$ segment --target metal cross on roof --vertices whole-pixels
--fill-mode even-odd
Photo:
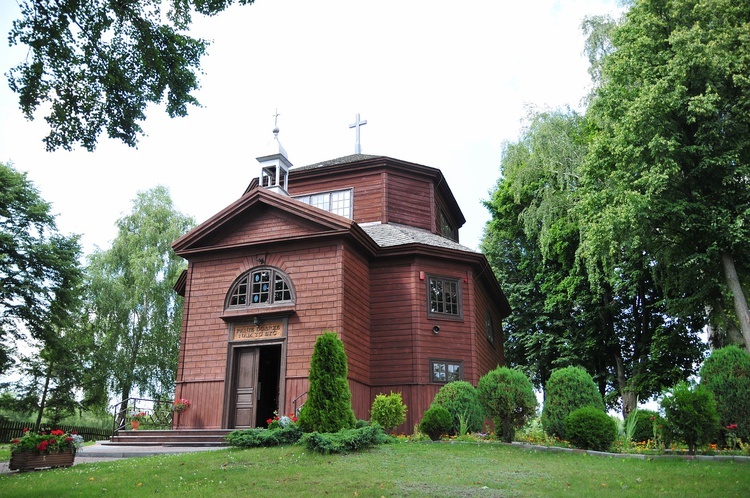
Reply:
[[[355,150],[355,154],[361,154],[360,133],[360,126],[367,124],[367,120],[360,121],[360,114],[357,112],[355,122],[349,125],[349,128],[355,128],[356,132]]]
[[[280,114],[278,113],[278,109],[276,109],[274,115],[272,115],[274,118],[274,128],[276,128],[278,127],[277,123],[278,117]]]

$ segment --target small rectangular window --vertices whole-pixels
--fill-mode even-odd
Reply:
[[[352,217],[352,189],[345,189],[336,191],[324,192],[313,194],[309,194],[292,197],[295,199],[305,203],[335,214],[351,219]]]
[[[430,315],[437,316],[450,316],[461,317],[461,303],[460,282],[456,279],[450,279],[438,277],[428,277],[428,311]]]
[[[462,362],[453,360],[431,360],[430,364],[431,378],[431,382],[436,383],[446,383],[463,379],[462,366]]]
[[[494,332],[491,312],[487,309],[486,316],[486,321],[485,325],[486,329],[486,335],[489,342],[494,344]]]

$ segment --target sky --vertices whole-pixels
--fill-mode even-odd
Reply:
[[[25,120],[4,76],[0,82],[0,160],[26,173],[57,216],[58,227],[63,234],[80,234],[84,252],[109,248],[117,233],[115,222],[130,212],[137,193],[160,185],[168,186],[176,208],[202,222],[237,199],[260,170],[256,158],[273,136],[274,114],[278,108],[279,139],[295,167],[353,154],[356,134],[349,127],[358,112],[367,123],[361,129],[361,153],[387,156],[441,169],[467,221],[459,233],[461,244],[478,249],[489,214],[483,206],[499,177],[503,142],[517,140],[530,109],[570,107],[577,110],[590,88],[581,22],[585,16],[620,13],[616,0],[447,1],[443,0],[257,0],[252,6],[234,6],[210,19],[195,14],[191,35],[212,41],[202,62],[201,89],[194,94],[203,106],[189,108],[189,117],[170,119],[161,104],[150,106],[137,149],[101,135],[97,149],[46,152],[42,140],[49,131],[41,111],[33,122]],[[26,58],[27,48],[0,43],[0,70],[3,74]],[[20,10],[14,0],[0,2],[0,33],[7,34]]]

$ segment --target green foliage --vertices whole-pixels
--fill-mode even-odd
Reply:
[[[642,442],[650,440],[654,441],[663,440],[662,432],[666,421],[657,412],[649,410],[639,409],[636,411],[631,412],[625,422],[625,424],[633,423],[634,427],[631,438],[633,442]]]
[[[605,407],[602,398],[591,377],[583,368],[573,366],[555,370],[546,384],[544,405],[541,418],[542,424],[547,434],[563,439],[567,439],[564,424],[565,418],[576,409],[588,406],[592,406],[603,412]]]
[[[747,159],[750,148],[750,77],[750,44],[747,39],[748,4],[727,0],[700,2],[694,0],[646,1],[633,2],[624,18],[607,36],[612,46],[595,58],[602,74],[587,113],[593,126],[590,153],[582,170],[581,207],[581,253],[587,257],[586,266],[591,273],[608,273],[619,267],[619,256],[639,250],[654,262],[645,268],[668,299],[664,306],[669,314],[688,322],[693,332],[704,326],[707,309],[714,342],[719,344],[742,340],[750,348],[750,322],[741,320],[747,311],[747,300],[742,288],[747,289],[750,229],[748,219],[750,163]],[[732,337],[739,324],[744,337]]]
[[[452,432],[460,435],[461,418],[465,418],[466,432],[477,432],[483,429],[485,418],[484,410],[479,400],[476,388],[467,381],[453,381],[441,387],[434,399],[432,403],[442,406],[448,410],[453,419]]]
[[[522,372],[504,367],[499,367],[480,378],[477,389],[478,398],[488,415],[493,418],[497,430],[501,431],[503,441],[512,443],[516,428],[523,425],[536,414],[537,401],[531,383]]]
[[[587,406],[577,409],[570,413],[564,420],[564,429],[568,441],[576,447],[582,449],[590,449],[600,451],[607,451],[610,447],[617,437],[617,425],[615,421],[601,409],[590,406]]]
[[[388,395],[379,394],[375,397],[371,409],[371,419],[381,425],[386,431],[391,432],[395,427],[404,423],[406,418],[407,407],[403,402],[401,393],[392,393]]]
[[[432,405],[424,414],[419,426],[420,432],[425,434],[433,441],[437,441],[444,435],[450,432],[452,425],[452,418],[450,412],[442,406],[438,405]]]
[[[504,327],[506,334],[505,352],[508,365],[522,368],[537,388],[543,388],[555,368],[578,364],[590,372],[603,392],[611,393],[606,402],[609,407],[634,408],[636,398],[647,399],[693,373],[704,349],[697,333],[702,324],[689,319],[673,319],[667,308],[675,301],[654,278],[655,264],[643,239],[630,238],[621,246],[581,247],[581,227],[591,229],[602,207],[590,208],[582,199],[583,185],[590,181],[585,169],[592,145],[592,132],[597,122],[569,110],[530,112],[519,141],[504,144],[500,178],[489,202],[485,203],[493,217],[487,226],[482,246],[514,310]],[[600,55],[608,52],[606,34],[612,25],[599,21],[605,32],[597,31],[596,50]],[[618,256],[604,266],[598,250]],[[606,184],[592,183],[593,194],[607,188]]]
[[[317,338],[312,355],[309,376],[309,387],[307,399],[301,410],[298,421],[304,432],[327,432],[332,433],[354,427],[356,420],[351,405],[351,394],[347,378],[348,372],[347,358],[343,343],[336,333],[330,332],[325,332]]]
[[[28,346],[48,346],[51,350],[63,348],[60,342],[61,331],[70,328],[80,304],[82,270],[78,261],[81,250],[76,236],[66,237],[58,233],[54,217],[50,212],[50,205],[42,199],[37,189],[27,178],[25,173],[18,172],[10,165],[0,163],[0,378],[12,367],[17,341]]]
[[[661,405],[665,412],[668,430],[670,434],[687,444],[690,455],[695,453],[697,446],[709,443],[717,435],[719,419],[716,409],[716,403],[711,392],[701,385],[692,389],[687,382],[681,382],[665,395]]]
[[[194,220],[174,209],[167,187],[156,187],[144,192],[139,192],[133,203],[133,211],[117,221],[118,233],[110,249],[95,251],[90,257],[88,269],[88,303],[91,320],[89,325],[95,335],[98,347],[95,357],[94,371],[109,389],[111,394],[124,401],[136,387],[143,395],[154,397],[171,396],[174,390],[182,315],[182,299],[173,291],[173,286],[185,266],[184,261],[175,255],[170,244],[194,225]]]
[[[348,453],[365,449],[388,442],[390,440],[379,424],[375,423],[360,428],[352,429],[347,429],[334,433],[322,433],[314,432],[304,435],[303,441],[308,449],[317,453],[326,454]]]
[[[711,355],[705,362],[700,371],[701,385],[712,392],[715,400],[722,434],[727,434],[727,427],[736,424],[736,428],[732,430],[736,436],[746,442],[750,442],[750,354],[735,346],[729,346],[721,349],[714,350]]]
[[[281,427],[274,429],[256,429],[238,430],[230,432],[225,438],[228,444],[232,446],[245,447],[265,447],[296,443],[303,435],[302,430],[295,424],[291,424],[285,427]]]
[[[234,0],[164,0],[169,9],[163,9],[161,0],[145,2],[61,2],[53,0],[21,0],[21,18],[15,21],[9,36],[10,44],[27,44],[29,51],[27,59],[8,72],[10,88],[19,95],[20,108],[28,119],[32,119],[37,108],[50,109],[46,120],[52,130],[44,140],[49,151],[62,147],[69,150],[78,142],[91,152],[95,147],[99,134],[105,129],[110,137],[118,139],[134,147],[142,131],[139,122],[144,120],[147,106],[166,100],[166,109],[170,117],[187,115],[187,105],[200,105],[192,94],[199,86],[196,72],[200,71],[200,59],[205,53],[209,42],[183,34],[190,27],[192,10],[212,16],[232,4]],[[239,0],[239,4],[251,4],[255,0]]]

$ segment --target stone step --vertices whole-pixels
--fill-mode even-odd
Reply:
[[[225,446],[225,436],[231,432],[231,430],[210,429],[198,429],[196,430],[180,430],[176,431],[164,430],[121,431],[116,435],[111,438],[109,442],[103,442],[102,445],[115,446],[192,446],[196,447],[201,446]]]

